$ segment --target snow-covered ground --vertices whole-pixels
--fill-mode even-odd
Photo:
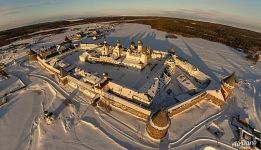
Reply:
[[[25,149],[104,149],[192,149],[212,149],[233,149],[231,146],[235,139],[235,130],[230,124],[231,116],[238,114],[247,114],[251,125],[260,130],[261,128],[261,62],[255,65],[244,58],[244,54],[222,44],[196,38],[187,38],[180,36],[176,39],[165,39],[166,33],[152,29],[148,25],[132,24],[119,24],[115,29],[107,38],[109,44],[114,45],[118,39],[122,42],[124,47],[128,47],[131,40],[137,41],[141,39],[145,45],[158,50],[166,51],[173,47],[178,55],[188,60],[209,76],[218,82],[224,77],[235,71],[239,81],[238,86],[235,90],[234,96],[225,107],[221,109],[209,103],[201,103],[195,106],[191,109],[180,114],[175,118],[171,120],[171,126],[167,137],[159,143],[155,143],[148,138],[145,129],[146,123],[127,114],[115,109],[110,112],[91,106],[87,98],[77,90],[62,86],[36,63],[29,64],[27,59],[21,55],[13,55],[9,60],[5,59],[0,61],[7,63],[7,70],[14,78],[10,78],[10,85],[6,85],[9,81],[0,81],[0,92],[15,86],[22,82],[28,87],[22,89],[8,95],[6,104],[0,106],[0,150]],[[46,36],[37,44],[33,44],[33,48],[56,44],[62,41],[65,35],[69,35],[76,31],[69,30],[76,28],[84,28],[90,25],[72,26],[67,32],[58,35]],[[224,134],[218,141],[205,127],[213,121],[224,130]],[[43,111],[47,110],[54,112],[55,120],[52,125],[47,125],[43,118]],[[15,43],[34,43],[36,38],[19,41]],[[72,104],[66,103],[66,99],[72,99]],[[10,54],[5,54],[5,58],[9,58]],[[17,56],[15,63],[11,60]],[[92,42],[89,40],[83,40],[83,42]],[[102,42],[102,39],[95,41],[96,42]]]

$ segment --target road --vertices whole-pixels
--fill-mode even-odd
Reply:
[[[202,121],[187,132],[183,134],[184,135],[180,137],[177,141],[171,142],[169,144],[169,148],[173,148],[179,145],[195,133],[204,126],[208,124],[210,122],[217,119],[218,118],[225,114],[226,114],[227,110],[228,112],[231,106],[231,102],[229,102],[221,111],[216,114],[213,115],[209,117]]]

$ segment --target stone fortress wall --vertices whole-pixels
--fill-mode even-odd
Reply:
[[[110,104],[116,108],[126,112],[129,114],[130,114],[145,121],[147,121],[147,120],[151,113],[151,111],[147,109],[143,108],[138,105],[128,101],[125,101],[127,100],[113,94],[106,92],[104,92],[101,94],[105,101],[106,101]]]
[[[171,106],[167,109],[170,117],[174,117],[175,115],[180,113],[205,100],[208,101],[212,102],[214,104],[219,107],[223,107],[225,104],[225,100],[220,89],[212,90],[205,88],[207,89],[200,92],[200,93],[196,95],[191,98],[186,100],[183,102],[176,105]],[[208,82],[210,81],[211,83],[211,79],[205,74],[198,69],[198,68],[187,61],[179,58],[175,55],[173,55],[173,59],[175,63],[172,65],[174,65],[180,68],[190,75],[192,77],[198,82],[203,84]]]
[[[62,77],[67,79],[67,81],[68,85],[80,91],[85,95],[93,100],[98,96],[96,95],[100,95],[104,101],[106,101],[111,105],[118,109],[122,110],[128,113],[145,121],[147,120],[151,112],[147,109],[143,108],[136,104],[132,102],[126,100],[114,94],[109,93],[109,92],[97,89],[94,88],[94,85],[89,84],[79,80],[70,75],[66,75],[68,76]],[[115,83],[111,82],[109,82],[110,87],[117,89],[120,89],[125,92],[130,93],[128,97],[129,98],[136,97],[142,99],[143,97],[143,102],[148,101],[147,97],[143,94],[135,91],[126,87],[124,87]],[[50,72],[56,75],[60,75],[60,70],[59,70],[55,68],[50,65],[44,60],[39,57],[37,57],[38,62],[45,68]]]
[[[57,69],[48,64],[47,64],[45,60],[40,58],[41,57],[37,56],[37,60],[41,66],[45,68],[50,72],[54,73],[55,74],[60,74],[60,70]]]
[[[209,93],[207,92],[209,91],[204,91],[206,92],[200,93],[199,95],[192,97],[194,98],[189,99],[184,102],[177,105],[171,106],[168,108],[169,116],[169,117],[173,117],[178,114],[183,112],[183,111],[187,110],[192,107],[201,102],[205,100],[205,101],[209,101],[216,105],[220,107],[223,107],[225,103],[225,101],[214,96]]]
[[[124,100],[124,98],[118,97],[121,95],[126,98],[129,99],[134,99],[142,102],[146,104],[150,104],[150,99],[144,93],[140,93],[134,90],[129,88],[110,81],[108,84],[109,89],[113,91],[113,93],[105,92],[101,92],[94,89],[93,85],[86,83],[83,82],[69,75],[66,76],[66,77],[70,86],[74,88],[77,88],[87,96],[94,99],[98,92],[99,93],[108,101],[115,107],[116,107],[133,115],[144,120],[146,120],[150,114],[150,110],[146,109],[143,108],[131,102]],[[222,107],[225,103],[225,101],[221,98],[223,97],[218,97],[211,94],[209,90],[207,90],[179,104],[171,106],[168,108],[169,116],[173,117],[177,114],[182,112],[190,108],[200,102],[204,100],[207,100],[212,102],[218,106]],[[48,64],[43,60],[39,58],[38,59],[39,63],[50,71],[56,74],[60,74],[60,71],[57,69]],[[197,70],[192,69],[192,65],[187,62],[186,63],[182,63],[178,61],[180,67],[185,68],[189,68],[191,69],[187,69],[189,74],[191,72],[195,73]],[[189,66],[183,66],[184,64]],[[216,92],[215,89],[214,92]],[[178,60],[180,59],[175,59]],[[217,93],[220,94],[222,93]]]
[[[116,84],[118,83],[112,82],[110,81],[108,84],[109,90],[118,95],[121,95],[127,98],[127,99],[131,99],[139,101],[148,105],[152,102],[151,101],[145,93],[141,93],[136,91],[133,89],[131,89],[122,85]]]

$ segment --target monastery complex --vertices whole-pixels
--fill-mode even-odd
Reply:
[[[213,85],[214,81],[207,75],[199,70],[196,66],[176,55],[175,50],[172,49],[166,52],[152,49],[149,46],[145,47],[142,41],[135,42],[131,40],[128,48],[124,48],[120,41],[115,41],[115,45],[111,45],[106,41],[100,44],[82,43],[78,44],[74,44],[70,39],[66,38],[64,42],[54,48],[42,49],[37,52],[29,51],[29,61],[37,61],[40,65],[58,78],[60,83],[78,90],[85,94],[88,98],[92,99],[92,104],[100,107],[104,107],[112,109],[118,109],[147,122],[146,131],[150,137],[157,140],[162,139],[167,133],[173,117],[189,109],[200,102],[208,101],[219,107],[223,107],[232,95],[235,84],[235,72],[221,81],[218,87]],[[162,98],[164,94],[173,97],[166,102]],[[109,68],[107,72],[103,72],[102,68]]]

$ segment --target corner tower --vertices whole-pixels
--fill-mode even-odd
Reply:
[[[153,138],[154,139],[159,140],[161,139],[167,134],[169,126],[170,126],[170,119],[168,115],[168,113],[165,109],[161,109],[161,110],[154,114],[150,117],[147,125],[146,130],[149,136]]]
[[[225,101],[226,101],[230,98],[233,93],[233,89],[234,91],[236,81],[235,72],[233,72],[233,73],[222,80],[221,81],[221,91]]]

